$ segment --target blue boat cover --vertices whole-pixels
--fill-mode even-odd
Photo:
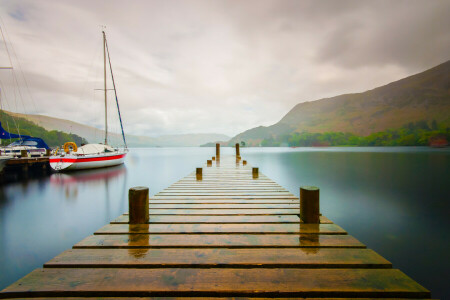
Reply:
[[[7,132],[2,126],[0,121],[0,139],[12,139],[17,138],[21,139],[10,144],[10,146],[33,146],[31,147],[50,149],[49,147],[42,139],[28,136],[26,135],[22,135],[14,134]]]

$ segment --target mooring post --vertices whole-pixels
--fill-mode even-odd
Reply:
[[[28,157],[28,153],[27,150],[21,150],[20,153],[21,153],[21,157],[23,158]]]
[[[215,161],[215,156],[212,156],[212,161]]]
[[[207,160],[207,167],[211,167],[212,165],[212,160]]]
[[[241,158],[240,155],[240,148],[239,143],[236,143],[235,147],[236,149],[236,159],[240,159]]]
[[[216,159],[219,160],[220,160],[220,144],[218,143],[216,143]]]
[[[201,180],[202,178],[202,168],[196,168],[196,178],[197,180]]]
[[[259,177],[259,168],[255,167],[253,167],[252,170],[252,174],[254,179]]]
[[[305,223],[311,223],[316,224],[320,223],[320,217],[319,194],[319,188],[314,186],[301,186],[300,189],[300,216],[301,220]]]
[[[51,156],[51,150],[50,149],[46,149],[45,156]]]
[[[244,166],[248,163],[247,162],[246,160],[243,160],[243,164]]]
[[[149,188],[147,187],[137,186],[139,187],[134,187],[129,189],[129,224],[145,224],[149,222]]]

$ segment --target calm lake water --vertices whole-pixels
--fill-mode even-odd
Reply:
[[[321,199],[321,212],[369,247],[393,263],[394,268],[398,268],[430,290],[434,298],[449,299],[448,280],[450,244],[449,240],[450,222],[449,218],[450,198],[450,149],[438,149],[407,147],[379,148],[242,148],[241,153],[244,159],[297,196],[301,185],[314,185],[320,187]],[[148,186],[152,195],[167,187],[205,163],[215,152],[215,148],[153,148],[149,149],[132,149],[124,166],[114,168],[65,174],[57,174],[37,180],[8,184],[0,187],[0,289],[4,288],[65,250],[128,210],[127,195],[128,188],[141,185]],[[235,152],[233,148],[221,148],[222,155]]]

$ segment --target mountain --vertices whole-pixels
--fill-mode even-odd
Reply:
[[[156,137],[152,137],[132,135],[126,135],[127,143],[129,147],[164,147],[187,146],[198,146],[210,142],[214,142],[218,140],[229,140],[230,137],[222,134],[206,133],[200,134],[191,134],[167,135]],[[28,120],[48,130],[57,130],[76,134],[84,138],[90,143],[95,143],[102,142],[104,138],[104,131],[96,128],[71,121],[47,116],[41,115],[24,114],[9,112],[5,112],[10,115]],[[110,133],[109,137],[112,141],[116,141],[120,144],[122,138],[120,134]]]
[[[56,147],[70,141],[75,142],[78,144],[87,143],[85,139],[77,135],[72,133],[70,134],[62,132],[58,130],[47,130],[41,126],[40,126],[29,120],[15,116],[15,118],[6,112],[0,110],[0,121],[5,130],[13,134],[18,134],[24,136],[28,136],[41,138],[50,147]],[[7,145],[16,139],[0,139],[0,145]]]
[[[388,129],[398,128],[410,122],[425,121],[430,122],[434,120],[441,124],[450,126],[450,60],[442,64],[423,72],[362,93],[347,94],[298,104],[277,123],[268,127],[260,126],[241,133],[231,139],[229,144],[244,141],[250,145],[257,145],[264,139],[297,132],[321,133],[326,132],[347,132],[360,135],[366,135]]]

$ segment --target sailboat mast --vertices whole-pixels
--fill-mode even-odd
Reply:
[[[107,145],[108,126],[107,123],[107,92],[106,69],[106,38],[105,33],[106,32],[102,31],[103,37],[103,42],[104,62],[104,89],[105,109],[105,140],[104,144]]]

